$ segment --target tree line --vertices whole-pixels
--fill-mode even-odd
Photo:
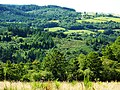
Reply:
[[[41,29],[22,28],[14,27],[9,27],[7,31],[1,33],[0,36],[0,80],[5,80],[26,81],[38,81],[42,80],[46,81],[49,80],[70,81],[76,80],[81,81],[84,79],[85,74],[86,70],[89,70],[90,80],[95,81],[99,80],[102,81],[119,81],[120,79],[120,65],[120,54],[119,56],[120,49],[119,51],[120,45],[120,39],[119,35],[120,33],[118,32],[109,33],[109,37],[105,32],[103,33],[97,33],[96,35],[92,34],[86,34],[78,35],[74,34],[70,36],[71,35],[64,35],[64,33],[58,32],[48,32],[41,28]],[[69,42],[71,40],[84,41],[83,45],[86,46],[84,47],[89,46],[89,48],[88,49],[76,50],[76,48],[74,48],[72,52],[67,48],[63,50],[59,45],[59,44],[64,42],[63,41],[59,42],[55,42],[55,40],[59,39],[63,39]],[[81,39],[80,40],[75,38],[76,37],[81,37]],[[86,52],[89,50],[91,52]],[[115,38],[118,37],[117,39]]]

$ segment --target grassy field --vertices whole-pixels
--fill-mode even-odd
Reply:
[[[65,28],[59,27],[54,27],[52,28],[45,28],[45,30],[47,30],[51,32],[55,32],[61,30],[63,30],[64,31],[64,35],[65,34],[77,33],[81,34],[80,33],[82,34],[85,33],[89,34],[92,33],[96,33],[89,30],[70,30],[66,31],[65,32]]]
[[[14,82],[2,81],[4,82],[0,82],[0,90],[86,90],[84,84],[83,82],[74,82],[76,81],[69,83],[71,82],[60,82],[56,81],[52,82],[54,81],[42,82]],[[97,83],[93,82],[92,81],[92,86],[88,89],[87,90],[120,90],[120,82],[95,82]]]
[[[90,19],[80,20],[76,20],[77,22],[82,23],[84,21],[89,22],[98,23],[102,22],[111,21],[120,22],[120,18],[108,17],[96,17],[98,18]]]
[[[120,32],[120,29],[115,29],[112,31],[116,31]]]
[[[98,18],[94,18],[94,20],[98,20],[105,21],[111,21],[120,22],[120,18],[108,17],[96,17]]]
[[[103,29],[97,31],[102,33],[106,30],[101,30]]]
[[[96,23],[106,22],[106,21],[94,19],[86,19],[84,20],[76,20],[77,22],[82,23],[83,21],[87,22],[91,22]]]
[[[47,22],[54,22],[58,23],[60,21],[58,20],[51,20]]]
[[[65,30],[65,28],[59,27],[55,27],[51,28],[45,28],[45,30],[47,30],[51,32],[55,32],[59,30]]]
[[[81,34],[80,33],[82,34],[85,33],[89,34],[92,33],[96,33],[88,30],[69,30],[63,33],[65,33],[66,34],[77,33]]]

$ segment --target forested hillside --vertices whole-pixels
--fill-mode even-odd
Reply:
[[[46,6],[28,5],[6,5],[0,4],[0,80],[4,80],[27,81],[37,81],[42,80],[46,81],[50,80],[69,81],[77,80],[80,81],[84,80],[86,76],[90,76],[90,80],[95,81],[99,80],[102,81],[120,81],[120,17],[110,14],[92,13],[92,14],[85,12],[77,12],[73,9],[64,7],[50,5]]]

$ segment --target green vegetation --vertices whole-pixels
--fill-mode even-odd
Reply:
[[[63,33],[68,34],[75,33],[82,34],[86,33],[89,34],[94,33],[92,34],[96,33],[89,30],[69,30]]]
[[[120,22],[120,18],[110,17],[97,17],[95,18],[89,19],[77,20],[76,21],[80,23],[85,22],[89,22],[93,23],[91,22],[96,23],[100,23],[104,22],[102,23],[110,21],[118,22],[119,23]]]
[[[47,22],[54,22],[58,23],[60,21],[58,20],[51,20]]]
[[[111,21],[120,22],[120,18],[110,17],[98,17],[93,19],[97,20],[106,21]]]
[[[84,81],[85,88],[90,88],[92,84],[91,85],[91,81],[120,81],[120,31],[120,27],[119,16],[108,15],[104,14],[94,14],[90,15],[87,13],[76,12],[74,9],[63,7],[49,5],[47,6],[25,5],[2,5],[1,3],[0,8],[0,81],[6,80],[11,81],[20,81],[35,82],[31,84],[33,90],[39,88],[50,90],[46,88],[52,88],[51,81],[55,81],[54,86],[59,90],[62,84],[58,81],[67,81],[71,82],[78,81]],[[40,81],[44,83],[39,84],[34,81]],[[81,20],[81,23],[77,20]],[[48,80],[50,82],[44,82]]]
[[[98,30],[98,32],[104,33],[105,30]]]
[[[96,23],[106,22],[108,20],[102,20],[94,18],[95,19],[91,19],[79,20],[75,20],[80,23],[85,22],[90,22],[93,23],[91,22]]]
[[[52,32],[61,31],[65,31],[65,28],[59,27],[55,27],[51,28],[46,28],[44,29]]]

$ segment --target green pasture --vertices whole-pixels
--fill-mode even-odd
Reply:
[[[96,33],[89,30],[69,30],[63,33],[67,34],[76,33],[82,34],[85,33],[88,33],[86,34]]]
[[[102,33],[106,30],[101,30],[103,29],[97,31]]]
[[[59,27],[54,27],[52,28],[45,28],[45,30],[47,30],[51,32],[55,32],[59,30],[63,30],[64,32],[65,28]]]
[[[47,22],[54,22],[58,23],[60,21],[58,20],[51,20]]]
[[[90,19],[79,20],[75,20],[80,23],[81,23],[85,21],[86,22],[90,22],[97,23],[110,21],[120,22],[120,18],[108,17],[96,17],[98,18]]]
[[[93,19],[97,20],[106,21],[111,21],[120,22],[120,18],[108,17],[98,17]]]

